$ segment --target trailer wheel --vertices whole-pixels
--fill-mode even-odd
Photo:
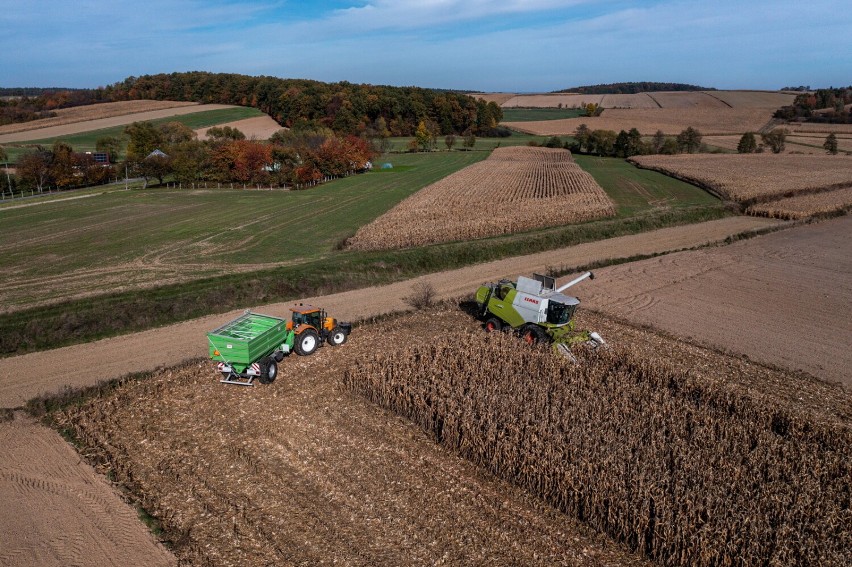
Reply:
[[[296,353],[302,356],[306,356],[314,353],[319,346],[319,337],[315,330],[311,329],[307,329],[298,336],[296,338],[295,349]]]
[[[281,362],[284,358],[285,355],[283,351],[279,350],[278,350],[274,352],[272,356],[273,356],[276,362]]]
[[[327,338],[328,342],[331,346],[339,346],[343,344],[347,341],[347,334],[339,327],[335,327],[331,332]]]
[[[274,358],[270,356],[261,363],[259,381],[263,384],[268,384],[273,383],[278,373],[278,368],[277,363]]]
[[[521,337],[528,345],[535,345],[542,342],[544,342],[548,339],[546,332],[540,327],[536,325],[526,325],[521,332]]]
[[[487,319],[484,325],[484,330],[489,333],[494,332],[500,331],[503,326],[502,321],[495,317],[490,317],[492,318]]]

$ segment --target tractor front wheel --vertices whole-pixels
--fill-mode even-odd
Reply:
[[[335,327],[329,335],[327,339],[329,344],[332,346],[339,346],[343,344],[347,341],[347,335],[340,327]]]
[[[278,372],[278,368],[277,363],[273,357],[269,357],[263,361],[260,366],[260,374],[259,379],[262,384],[269,384],[273,382],[277,376]]]
[[[295,349],[296,353],[302,356],[305,356],[313,354],[319,346],[319,338],[317,332],[312,329],[307,329],[296,337]]]
[[[484,330],[489,333],[494,332],[500,331],[502,327],[502,321],[495,317],[491,317],[485,321]]]
[[[540,327],[536,325],[526,325],[521,332],[522,339],[529,345],[535,345],[547,341],[548,337],[546,332]]]

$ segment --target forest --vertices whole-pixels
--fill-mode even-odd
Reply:
[[[554,92],[561,93],[598,94],[635,94],[643,92],[676,91],[699,91],[716,90],[716,89],[687,84],[678,83],[656,82],[617,82],[619,83],[602,84],[574,87],[557,91]]]
[[[47,90],[35,97],[8,98],[0,101],[0,124],[32,120],[49,116],[56,109],[95,103],[144,99],[186,101],[237,105],[257,108],[285,127],[326,127],[342,135],[361,135],[382,126],[390,136],[406,136],[414,134],[420,121],[426,121],[432,130],[442,135],[471,133],[480,135],[496,127],[502,118],[502,111],[499,106],[457,92],[411,87],[378,86],[345,82],[331,83],[300,79],[283,79],[274,77],[202,72],[187,72],[131,77],[107,87],[88,90]]]
[[[852,85],[847,87],[822,89],[797,95],[792,105],[785,106],[775,112],[774,117],[786,120],[798,120],[808,122],[837,123],[852,123],[852,115],[848,106],[852,101]]]

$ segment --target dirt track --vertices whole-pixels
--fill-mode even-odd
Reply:
[[[780,224],[774,220],[750,217],[733,217],[701,224],[671,228],[482,264],[376,288],[361,289],[303,301],[322,305],[340,319],[359,319],[408,308],[403,298],[411,294],[413,284],[422,281],[432,283],[441,298],[457,297],[470,293],[482,282],[543,270],[547,267],[575,267],[610,258],[621,258],[684,249],[722,240],[730,235]],[[187,359],[206,355],[205,333],[236,317],[238,311],[197,319],[161,328],[80,345],[4,359],[0,359],[0,407],[18,407],[37,394],[55,392],[64,386],[81,387],[133,372],[147,371],[163,366],[171,366]],[[265,313],[287,317],[290,302],[250,308]],[[577,290],[582,297],[586,290]]]

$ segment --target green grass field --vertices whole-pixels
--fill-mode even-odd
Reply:
[[[4,147],[9,155],[10,163],[14,163],[21,154],[38,145],[45,147],[51,147],[55,141],[61,140],[69,144],[77,151],[93,151],[99,138],[110,136],[122,137],[125,126],[117,126],[110,128],[83,132],[66,136],[47,138],[19,143],[10,143]],[[214,110],[175,116],[148,121],[155,125],[171,122],[180,122],[193,130],[264,115],[255,108],[237,107],[232,108]]]
[[[591,174],[617,205],[619,217],[628,217],[655,208],[676,208],[702,206],[721,206],[721,202],[715,197],[695,186],[657,172],[635,167],[623,159],[579,155],[575,155],[574,159],[578,165]]]
[[[552,120],[581,117],[585,111],[577,108],[565,108],[561,109],[555,108],[503,108],[503,122],[522,122]]]

